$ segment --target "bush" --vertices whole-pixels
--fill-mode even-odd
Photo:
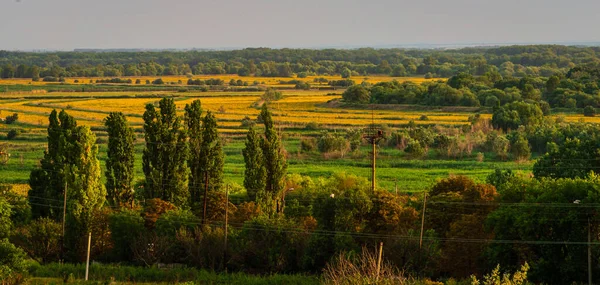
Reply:
[[[41,218],[30,223],[29,225],[16,229],[12,239],[16,245],[25,250],[29,256],[40,262],[58,261],[60,250],[61,224],[60,224],[49,218]]]
[[[345,285],[356,284],[404,284],[407,279],[393,266],[387,261],[383,260],[380,269],[378,269],[378,257],[376,253],[363,248],[362,254],[356,256],[351,253],[347,253],[343,252],[331,262],[327,264],[324,270],[324,277],[327,284],[341,284]]]
[[[409,142],[404,150],[407,154],[408,154],[413,158],[419,158],[423,157],[426,153],[426,149],[422,146],[420,142],[415,140],[413,140]]]
[[[344,137],[336,135],[333,135],[329,133],[325,133],[319,137],[317,142],[317,146],[318,150],[322,153],[328,153],[336,151],[340,152],[342,156],[348,151],[350,146],[348,141]]]
[[[8,239],[2,239],[0,242],[0,279],[2,280],[2,284],[19,284],[24,281],[27,270],[25,261],[26,259],[26,254],[19,248],[9,242]]]
[[[318,130],[322,127],[316,122],[310,122],[306,124],[305,127],[306,130]]]
[[[241,123],[241,127],[247,128],[255,124],[254,120],[252,120],[249,116],[245,116],[242,120]]]
[[[584,115],[584,116],[589,117],[594,117],[596,113],[596,111],[594,107],[592,106],[586,106],[583,111]]]
[[[429,121],[429,119],[427,115],[421,115],[419,119],[421,121]]]
[[[531,152],[528,140],[526,139],[524,135],[518,135],[518,136],[514,142],[512,143],[511,150],[515,160],[520,161],[528,160],[531,156]]]
[[[316,150],[317,148],[317,141],[316,139],[311,137],[306,137],[308,138],[301,138],[300,143],[300,148],[302,152],[311,152]]]
[[[159,78],[157,79],[153,81],[152,80],[152,84],[159,85],[165,84],[165,83],[162,78]]]
[[[12,129],[8,131],[7,135],[7,139],[10,140],[15,139],[20,133],[20,131],[13,129]]]
[[[279,100],[283,98],[282,93],[273,88],[268,88],[265,92],[265,93],[261,95],[261,99],[267,102],[275,101]]]
[[[13,114],[6,117],[5,122],[7,124],[12,124],[18,121],[18,117],[19,117],[17,113],[13,113]]]

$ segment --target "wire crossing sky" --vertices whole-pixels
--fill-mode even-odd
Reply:
[[[372,0],[185,0],[0,0],[0,50],[71,50],[77,48],[179,48],[308,47],[347,47],[368,46],[377,47],[427,44],[468,45],[527,43],[600,43],[596,20],[600,14],[600,1],[594,0],[427,0]]]

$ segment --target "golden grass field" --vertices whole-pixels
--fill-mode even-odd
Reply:
[[[183,85],[186,85],[188,79],[199,79],[203,80],[210,79],[221,79],[228,83],[231,79],[244,81],[251,84],[255,81],[262,85],[288,87],[293,88],[295,85],[282,85],[279,81],[287,81],[295,79],[316,85],[320,84],[312,82],[316,78],[324,78],[330,81],[343,79],[339,76],[309,76],[305,78],[281,77],[246,77],[233,74],[224,74],[220,75],[194,75],[189,77],[184,75],[176,76],[123,76],[117,77],[123,79],[130,79],[134,82],[139,78],[141,82],[140,85],[145,85],[147,80],[152,81],[158,78],[162,78],[165,83],[177,83],[181,81]],[[419,83],[427,81],[432,81],[439,80],[439,78],[430,79],[426,79],[422,77],[395,77],[376,75],[371,75],[367,76],[357,76],[350,78],[358,83],[365,81],[371,83],[386,82],[396,80],[401,82],[408,81]],[[11,85],[15,84],[28,85],[43,85],[52,83],[40,81],[35,82],[30,79],[13,78],[11,79],[0,79],[0,85]],[[107,79],[107,77],[70,77],[65,79],[65,83],[72,84],[88,84],[99,79]],[[328,85],[326,83],[322,85]]]
[[[185,105],[197,99],[201,99],[203,109],[215,113],[220,122],[221,132],[239,132],[244,130],[240,126],[242,120],[247,116],[254,119],[259,114],[259,109],[253,106],[259,99],[262,92],[244,92],[222,91],[175,93],[166,91],[142,92],[56,92],[48,93],[35,91],[26,93],[0,95],[12,99],[0,101],[0,118],[12,113],[19,113],[19,122],[38,127],[47,126],[47,117],[53,109],[65,109],[82,124],[94,127],[101,126],[108,112],[122,112],[126,114],[131,124],[139,128],[143,123],[142,115],[147,104],[158,102],[159,98],[137,98],[134,96],[176,96],[176,104],[181,114]],[[284,127],[304,127],[307,123],[314,122],[332,128],[362,127],[372,123],[392,125],[402,125],[412,121],[418,124],[431,124],[454,125],[466,124],[470,114],[465,112],[382,110],[375,111],[333,108],[327,107],[327,101],[341,98],[341,90],[336,91],[335,95],[329,90],[291,90],[282,91],[285,98],[271,104],[277,123]],[[235,75],[204,75],[193,77],[202,79],[219,78],[227,82],[231,79],[237,80],[265,82],[266,85],[276,85],[281,80],[288,80],[292,78],[270,77],[242,77]],[[420,82],[426,81],[426,79],[413,77],[399,78],[385,76],[353,77],[357,81],[367,81],[371,83],[394,80]],[[600,123],[600,117],[586,117],[576,114],[563,115],[565,121],[573,122],[580,121]],[[24,79],[0,80],[0,84],[50,84],[45,82],[34,82]],[[187,76],[162,76],[166,82],[187,81]],[[82,84],[98,78],[67,78],[67,82],[71,83],[77,80]],[[144,82],[152,77],[131,77],[134,81],[139,78]],[[339,80],[339,76],[323,76],[329,80]],[[418,119],[425,114],[430,120],[422,121]],[[299,80],[312,82],[315,76]],[[58,99],[48,99],[55,96]],[[39,95],[40,99],[35,99]]]

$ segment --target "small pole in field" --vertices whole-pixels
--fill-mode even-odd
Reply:
[[[65,237],[65,226],[66,216],[67,196],[68,185],[67,182],[66,177],[65,175],[64,195],[63,207],[62,226],[61,246],[61,264],[64,260],[64,247],[65,241],[64,243]]]
[[[203,203],[203,213],[202,224],[204,224],[206,223],[207,207],[207,203],[208,185],[208,173],[206,170],[205,175],[205,187]]]
[[[422,219],[420,237],[420,241],[419,245],[420,250],[422,248],[423,236],[424,227],[425,215],[426,203],[427,197],[427,193],[424,193],[424,197],[422,215]]]
[[[91,246],[91,230],[88,235],[88,242],[87,253],[86,270],[85,277],[85,281],[88,281],[89,269],[90,252]]]
[[[225,231],[224,236],[225,240],[224,245],[224,264],[225,272],[227,272],[227,259],[228,239],[228,214],[229,194],[229,185],[227,185],[226,192],[226,198],[225,217]]]
[[[395,178],[395,191],[396,197],[398,194],[397,179],[398,178]]]
[[[382,252],[383,242],[380,242],[379,247],[378,257],[377,266],[376,277],[376,281],[380,280],[379,279],[380,270],[382,257]]]

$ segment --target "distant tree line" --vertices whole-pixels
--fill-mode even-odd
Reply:
[[[379,49],[365,48],[348,50],[336,49],[311,50],[307,49],[279,49],[257,48],[229,51],[96,52],[60,52],[36,53],[0,51],[0,78],[31,78],[35,80],[48,76],[57,77],[101,77],[146,76],[201,74],[238,74],[242,76],[269,76],[290,77],[295,74],[299,77],[310,75],[340,75],[345,78],[375,74],[383,74],[395,76],[405,76],[450,77],[462,72],[477,76],[495,70],[505,77],[542,76],[547,77],[557,73],[564,73],[576,65],[598,62],[599,47],[583,47],[552,45],[534,45],[530,46],[485,47],[446,50],[424,49]]]
[[[408,81],[404,82],[393,81],[389,82],[381,82],[373,85],[364,83],[352,86],[343,93],[343,98],[345,102],[364,104],[372,103],[377,104],[413,104],[435,106],[468,106],[477,107],[481,106],[496,109],[507,104],[523,101],[538,105],[545,114],[549,114],[551,108],[565,108],[572,109],[589,107],[587,113],[590,117],[595,114],[595,110],[589,108],[600,108],[600,64],[587,64],[572,68],[564,73],[557,73],[549,77],[536,77],[530,76],[520,77],[504,76],[498,71],[490,71],[478,76],[463,72],[457,74],[444,81],[425,82],[420,84]]]

